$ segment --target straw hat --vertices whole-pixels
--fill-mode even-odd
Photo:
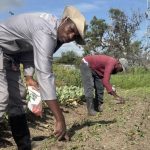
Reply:
[[[85,30],[86,22],[85,18],[78,9],[72,6],[66,6],[63,13],[62,19],[66,17],[70,18],[72,20],[76,26],[80,35],[80,38],[77,39],[76,42],[81,45],[85,44],[84,38],[84,34]]]

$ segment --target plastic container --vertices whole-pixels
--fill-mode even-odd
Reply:
[[[36,90],[33,86],[29,86],[27,87],[28,93],[29,94],[28,97],[29,97],[28,106],[29,110],[37,116],[41,116],[42,118],[42,102],[39,90]]]

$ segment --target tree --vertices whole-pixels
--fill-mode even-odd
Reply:
[[[98,52],[101,50],[103,50],[105,47],[103,42],[103,38],[105,33],[107,29],[107,23],[106,25],[105,20],[100,19],[96,19],[98,18],[94,16],[92,20],[91,19],[90,24],[87,30],[87,32],[85,36],[85,40],[87,44],[84,47],[84,55],[89,54],[91,51]]]
[[[85,39],[86,43],[87,43],[84,47],[84,55],[91,53],[94,51],[94,53],[102,53],[113,56],[117,58],[124,57],[131,60],[132,59],[136,60],[141,54],[141,42],[139,41],[135,41],[136,32],[139,28],[142,21],[143,17],[139,12],[133,12],[131,16],[132,17],[129,17],[122,11],[118,9],[110,9],[109,11],[109,15],[112,22],[108,24],[104,21],[106,20],[98,19],[94,16],[90,23],[89,27],[86,34]],[[135,58],[132,57],[136,56],[135,57]]]
[[[55,62],[58,63],[65,64],[69,64],[73,65],[76,64],[79,59],[79,57],[77,53],[73,51],[68,51],[66,52],[62,52],[61,57]]]
[[[137,12],[133,12],[131,17],[130,18],[122,11],[118,9],[110,9],[109,12],[112,23],[110,26],[108,34],[108,37],[106,41],[108,45],[108,48],[106,52],[108,54],[110,54],[116,57],[125,57],[128,59],[133,59],[133,57],[130,57],[135,55],[138,56],[140,48],[140,44],[142,44],[138,41],[135,41],[133,40],[135,36],[136,31],[139,29],[139,26],[142,21],[142,16],[141,14]]]

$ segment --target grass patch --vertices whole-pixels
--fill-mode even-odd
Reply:
[[[127,73],[126,74],[122,73],[114,75],[112,75],[111,82],[113,84],[117,87],[119,87],[123,89],[129,89],[141,87],[150,87],[150,71],[144,71],[143,69],[139,69],[135,68],[131,70]]]

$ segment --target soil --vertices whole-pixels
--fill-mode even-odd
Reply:
[[[28,116],[28,121],[32,138],[32,144],[33,150],[150,150],[150,94],[141,94],[137,95],[138,91],[125,91],[121,92],[126,98],[126,103],[123,105],[116,105],[113,101],[112,97],[108,96],[106,97],[104,105],[104,109],[102,113],[98,113],[95,117],[87,115],[86,106],[84,102],[75,106],[62,106],[63,111],[65,116],[69,135],[70,135],[70,141],[66,142],[59,142],[54,138],[53,134],[53,117],[50,111],[46,107],[44,110],[44,114],[42,118],[35,117],[35,116],[29,113]],[[8,126],[4,126],[0,132],[1,139],[0,146],[0,150],[15,150],[16,146],[11,135],[11,133]]]

